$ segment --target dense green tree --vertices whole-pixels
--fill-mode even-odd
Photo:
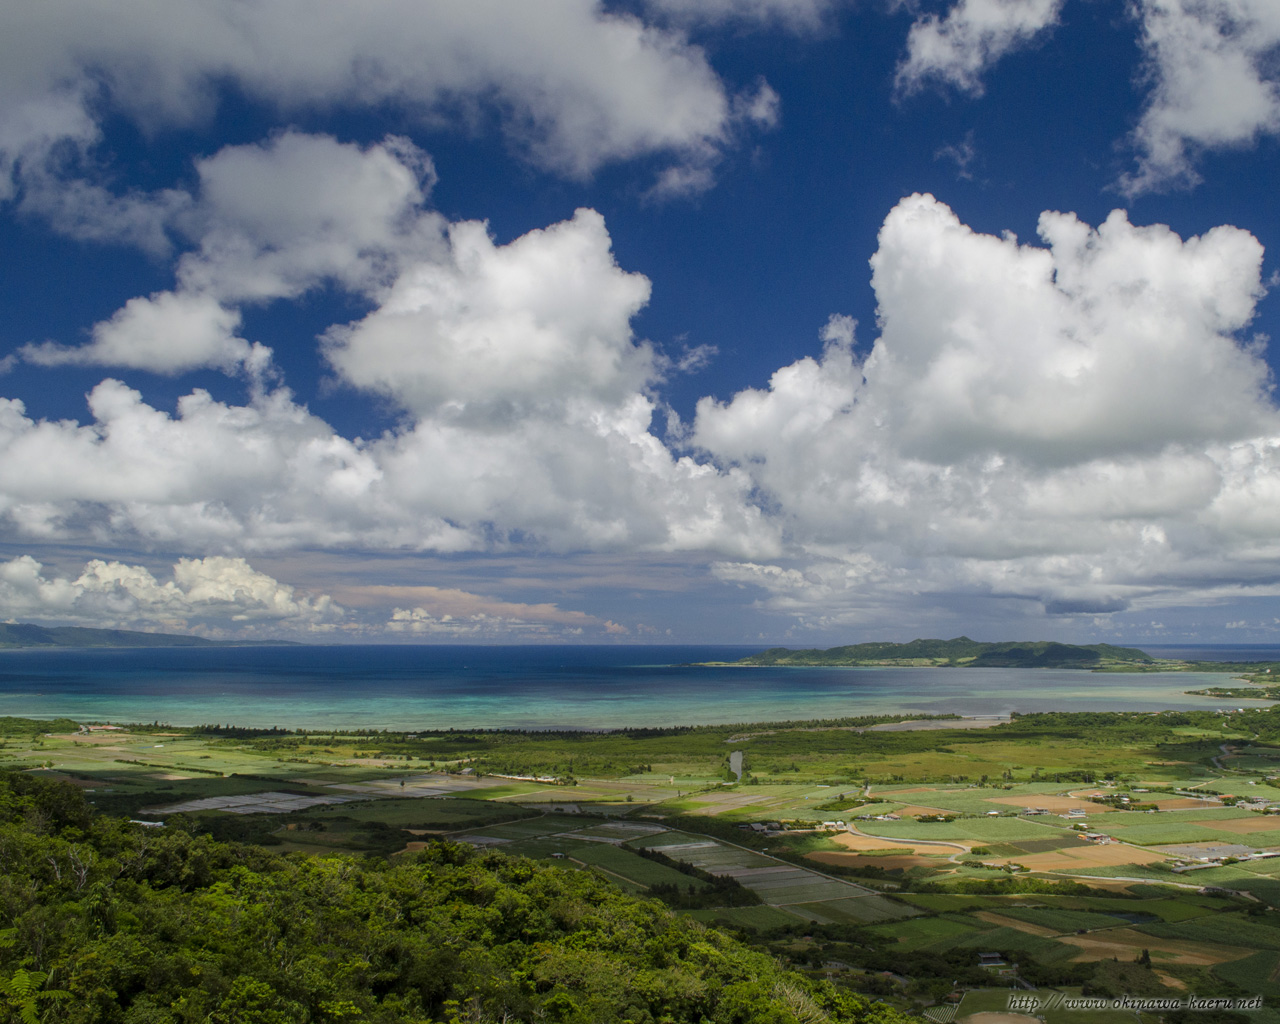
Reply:
[[[0,930],[0,1022],[59,1020],[71,1024],[306,1024],[326,1022],[493,1022],[780,1024],[822,1020],[901,1024],[901,1014],[784,970],[775,960],[654,901],[631,898],[597,876],[441,842],[398,862],[274,854],[259,847],[219,842],[181,827],[148,828],[92,813],[73,786],[13,775],[0,778]]]

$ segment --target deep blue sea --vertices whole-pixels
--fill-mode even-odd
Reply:
[[[392,646],[382,645],[135,649],[40,649],[0,651],[0,715],[123,723],[156,721],[172,725],[231,724],[244,726],[319,729],[563,728],[586,729],[818,719],[905,712],[986,715],[1053,710],[1145,710],[1222,707],[1224,701],[1185,695],[1184,690],[1228,683],[1228,676],[1181,673],[1119,675],[1070,670],[870,668],[752,668],[696,667],[693,662],[734,660],[760,647],[628,646]],[[1183,657],[1255,660],[1280,656],[1275,648],[1179,648]]]

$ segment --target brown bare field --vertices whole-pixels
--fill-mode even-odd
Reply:
[[[1075,797],[1039,795],[992,797],[987,802],[1019,807],[1043,807],[1055,813],[1075,809],[1083,809],[1093,813],[1100,813],[1115,810],[1110,806],[1093,803],[1087,800]]]
[[[1218,808],[1222,806],[1220,802],[1183,797],[1175,797],[1143,801],[1153,803],[1161,810],[1208,809]]]
[[[1117,865],[1153,863],[1167,859],[1158,853],[1121,844],[1098,844],[1081,842],[1080,846],[1036,854],[1029,854],[992,862],[999,863],[1015,861],[1031,870],[1053,871]]]
[[[907,805],[894,812],[903,817],[925,815],[948,814],[954,814],[954,811],[948,811],[942,808],[924,805]]]
[[[96,746],[113,743],[118,744],[123,738],[130,738],[132,734],[115,731],[110,732],[53,734],[52,739],[67,741],[80,745]]]
[[[1230,852],[1236,855],[1249,851],[1249,847],[1244,844],[1232,844],[1222,840],[1211,840],[1196,843],[1174,844],[1164,844],[1150,849],[1162,853],[1167,857],[1185,858],[1203,855],[1210,856],[1220,856]]]
[[[855,833],[842,833],[831,837],[832,841],[851,850],[899,850],[908,849],[918,854],[937,854],[948,849],[953,849],[960,852],[967,852],[977,841],[922,842],[900,839],[889,840]]]
[[[1004,916],[992,911],[981,911],[972,915],[979,919],[1001,927],[1008,927],[1025,933],[1043,937],[1050,937],[1060,935],[1059,931],[1049,927],[1033,924],[1014,918]]]
[[[1073,957],[1074,962],[1082,962],[1114,957],[1129,962],[1144,948],[1154,955],[1160,953],[1168,954],[1167,960],[1189,966],[1207,966],[1251,956],[1256,950],[1216,944],[1164,938],[1144,934],[1133,929],[1109,929],[1104,933],[1062,936],[1056,940],[1082,949],[1080,955]]]
[[[1217,830],[1241,834],[1280,830],[1280,815],[1266,815],[1256,814],[1246,818],[1194,822]]]
[[[877,856],[864,854],[833,852],[814,852],[806,855],[806,859],[810,859],[820,863],[840,866],[877,867],[888,870],[901,869],[905,870],[920,866],[942,868],[950,866],[945,857],[930,857],[906,855]]]
[[[697,813],[714,815],[755,805],[773,802],[778,799],[777,794],[771,793],[752,794],[748,793],[732,793],[721,796],[717,794],[695,797],[689,802],[698,804]]]

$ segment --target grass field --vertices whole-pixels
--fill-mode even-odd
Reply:
[[[1271,927],[1242,918],[1238,913],[1175,923],[1160,923],[1137,926],[1139,931],[1164,938],[1187,939],[1194,941],[1212,941],[1228,945],[1247,946],[1256,949],[1280,950],[1280,927]]]
[[[1023,952],[1033,956],[1039,961],[1050,964],[1070,960],[1079,951],[1054,939],[1029,934],[1011,927],[997,927],[972,934],[957,941],[954,945],[963,948],[974,948],[1007,952]]]
[[[889,941],[896,941],[896,947],[906,951],[914,951],[933,947],[946,948],[975,933],[987,930],[985,925],[973,919],[957,916],[939,916],[895,923],[891,926],[884,925],[871,929],[874,933]]]
[[[860,830],[877,837],[892,839],[908,839],[946,841],[1011,842],[1046,839],[1067,833],[1067,829],[1013,817],[959,819],[949,822],[920,822],[912,821],[884,822],[876,821],[859,823]]]
[[[768,906],[747,907],[688,911],[689,916],[704,922],[724,925],[732,928],[751,929],[757,931],[763,931],[794,924],[803,919],[796,915],[780,909]]]
[[[1123,888],[1123,882],[1146,882],[1155,883],[1166,882],[1170,879],[1167,873],[1155,871],[1146,865],[1130,864],[1088,869],[1074,870],[1063,875],[1074,881],[1092,885],[1095,879],[1104,886],[1108,880],[1123,880],[1118,885]]]
[[[1219,965],[1214,968],[1215,974],[1241,987],[1244,991],[1261,993],[1270,1001],[1280,996],[1280,982],[1276,979],[1280,971],[1280,953],[1273,949],[1263,949],[1251,956]]]
[[[378,800],[362,800],[311,811],[317,816],[341,816],[364,822],[379,821],[399,828],[420,828],[446,831],[467,829],[538,816],[536,812],[513,806],[458,798],[437,798],[426,800],[419,798],[393,798]]]
[[[1074,932],[1083,929],[1087,930],[1120,926],[1134,923],[1121,918],[1090,911],[1027,907],[1029,908],[1003,908],[999,911],[1004,916],[1048,928],[1060,933]]]
[[[833,900],[786,905],[785,909],[808,920],[821,924],[849,924],[862,925],[897,919],[912,915],[910,910],[878,897],[865,897],[857,899]]]
[[[1178,898],[1131,899],[1096,897],[1039,897],[1038,901],[1050,909],[1076,910],[1104,914],[1109,912],[1150,916],[1166,922],[1190,920],[1222,911],[1222,901],[1183,892]]]
[[[1081,1011],[1059,1008],[1038,1010],[1047,1024],[1138,1024],[1138,1019],[1132,1011],[1111,1009]],[[1006,989],[966,991],[957,1013],[957,1020],[962,1021],[974,1013],[1008,1013],[1011,990]],[[1080,989],[1062,990],[1074,996],[1080,996]],[[1043,994],[1047,998],[1054,993],[1050,989]]]
[[[665,865],[644,858],[633,852],[606,844],[585,842],[578,844],[571,856],[588,864],[599,866],[647,888],[656,884],[674,885],[682,890],[706,888],[706,882]]]
[[[965,911],[1004,905],[1004,901],[1000,897],[990,896],[976,896],[935,893],[905,893],[900,898],[922,909],[942,913],[953,911]]]

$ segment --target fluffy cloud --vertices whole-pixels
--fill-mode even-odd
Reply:
[[[538,637],[597,635],[626,635],[629,631],[626,626],[578,611],[561,609],[552,603],[531,604],[498,600],[456,589],[425,586],[365,586],[347,589],[360,602],[404,601],[412,606],[394,608],[384,628],[393,634],[477,637],[501,634],[533,635]]]
[[[897,87],[906,92],[916,91],[932,80],[974,95],[983,93],[982,74],[1007,53],[1030,43],[1039,35],[1056,24],[1063,0],[957,0],[943,19],[933,14],[922,15],[912,24],[907,41],[907,52],[897,70]]]
[[[146,567],[99,560],[90,561],[77,578],[46,576],[42,564],[27,555],[0,564],[0,614],[11,619],[49,619],[105,626],[174,629],[196,628],[205,633],[262,626],[293,631],[323,630],[343,618],[344,612],[327,594],[311,597],[298,594],[295,589],[255,570],[241,558],[214,557],[179,560],[173,567],[173,579],[161,584]]]
[[[762,587],[772,608],[797,614],[863,614],[867,595],[973,592],[1037,601],[1057,612],[1107,611],[1162,599],[1164,593],[1208,592],[1224,578],[1261,585],[1280,576],[1275,518],[1265,497],[1275,492],[1280,423],[1270,399],[1270,377],[1258,351],[1242,336],[1260,296],[1261,247],[1248,232],[1223,227],[1184,241],[1162,226],[1135,227],[1118,211],[1095,230],[1068,214],[1046,213],[1039,224],[1045,248],[975,233],[929,195],[903,200],[886,218],[872,266],[882,334],[864,360],[854,356],[851,323],[836,317],[825,331],[825,352],[776,371],[767,390],[746,390],[727,402],[701,401],[692,439],[722,464],[744,467],[782,513],[793,545],[792,563],[721,563],[718,578]]]
[[[1200,180],[1194,164],[1202,151],[1247,147],[1263,136],[1280,134],[1280,82],[1277,78],[1275,57],[1280,41],[1280,7],[1272,0],[1136,0],[1128,7],[1138,23],[1145,66],[1143,80],[1150,88],[1142,116],[1129,141],[1138,155],[1138,167],[1120,178],[1119,187],[1127,195],[1193,186]],[[945,15],[923,14],[912,25],[897,76],[898,89],[910,94],[932,81],[978,96],[984,91],[983,76],[1003,55],[1029,44],[1057,24],[1064,0],[957,0]]]
[[[77,576],[52,574],[38,560],[24,555],[0,564],[0,620],[70,623],[100,627],[191,632],[218,637],[266,637],[326,633],[348,637],[381,636],[456,638],[541,638],[626,635],[628,627],[550,603],[510,602],[457,589],[428,586],[352,586],[340,589],[341,605],[331,594],[306,594],[255,569],[241,557],[180,558],[172,567],[171,578],[162,582],[146,566],[96,559],[87,563]]]
[[[1200,150],[1249,146],[1261,136],[1280,132],[1280,82],[1277,78],[1275,57],[1280,41],[1280,7],[1271,0],[1143,0],[1135,8],[1142,30],[1142,42],[1153,87],[1145,112],[1131,139],[1139,154],[1139,167],[1120,181],[1127,194],[1194,185],[1199,179],[1193,164]]]
[[[332,283],[356,295],[373,295],[390,283],[404,260],[441,253],[444,219],[423,207],[436,176],[430,157],[406,139],[394,136],[364,148],[325,136],[287,131],[262,144],[227,147],[196,164],[199,193],[178,224],[184,232],[198,240],[198,249],[181,257],[176,273],[183,291],[215,295],[223,302],[249,302],[296,297],[321,284]]]
[[[391,285],[406,262],[444,254],[444,219],[423,206],[436,176],[429,156],[399,136],[363,148],[325,136],[285,132],[259,145],[231,146],[195,164],[200,188],[177,203],[168,192],[156,198],[157,224],[196,243],[176,264],[177,289],[132,299],[109,319],[94,326],[90,344],[70,348],[48,342],[23,347],[21,357],[39,365],[102,364],[173,374],[204,367],[262,375],[271,360],[272,350],[239,337],[240,305],[294,298],[326,284],[370,300]]]
[[[1013,454],[1037,462],[1071,460],[1246,436],[1271,421],[1268,371],[1256,353],[1238,345],[1236,333],[1248,324],[1261,293],[1262,248],[1251,234],[1224,226],[1185,242],[1164,226],[1136,228],[1117,210],[1094,231],[1071,214],[1045,213],[1038,228],[1047,250],[974,233],[933,197],[915,196],[901,202],[885,221],[871,267],[883,328],[878,347],[864,369],[891,397],[880,406],[904,452],[942,462],[973,453]]]
[[[499,122],[511,145],[535,163],[560,174],[582,177],[606,163],[660,153],[676,165],[709,166],[752,114],[752,105],[735,102],[702,53],[678,32],[656,29],[629,15],[607,13],[593,0],[531,5],[479,0],[465,4],[423,4],[407,0],[372,0],[356,9],[339,0],[278,0],[246,6],[233,0],[201,0],[185,4],[113,4],[90,0],[51,0],[7,10],[0,40],[0,171],[0,199],[14,195],[17,181],[28,194],[31,209],[49,213],[62,228],[94,236],[107,218],[136,236],[150,208],[105,210],[110,194],[88,185],[77,194],[62,187],[72,177],[92,179],[90,153],[100,137],[99,114],[120,112],[149,130],[198,122],[214,112],[222,83],[230,82],[252,98],[292,111],[318,107],[396,104],[416,114],[438,120],[487,118]],[[68,166],[66,143],[78,153]]]
[[[242,366],[260,368],[270,360],[270,350],[236,336],[240,321],[239,312],[225,308],[211,296],[182,292],[165,292],[131,300],[111,318],[93,326],[91,343],[81,347],[65,347],[50,342],[25,346],[19,351],[24,360],[38,365],[103,364],[174,374],[205,366],[231,372]]]
[[[31,421],[18,401],[0,405],[0,511],[28,536],[77,535],[85,529],[167,545],[232,553],[302,545],[400,547],[448,552],[534,541],[558,550],[777,550],[776,530],[746,498],[752,482],[741,470],[722,471],[674,453],[650,429],[657,403],[649,393],[666,367],[649,346],[633,338],[629,323],[650,292],[647,279],[618,268],[600,215],[582,210],[573,219],[498,246],[476,222],[453,225],[443,254],[423,259],[414,242],[388,264],[395,280],[372,292],[379,304],[372,314],[329,335],[328,356],[344,383],[384,394],[406,414],[403,426],[371,441],[347,441],[281,390],[258,388],[248,406],[229,406],[198,390],[180,400],[174,417],[156,410],[118,381],[104,381],[89,395],[93,426]],[[135,343],[129,364],[161,369],[215,348],[201,339],[225,336],[192,328],[169,348]],[[43,349],[28,354],[53,362],[73,354]],[[81,359],[103,354],[107,338],[98,336]],[[165,299],[140,300],[146,313]]]
[[[881,334],[865,357],[858,352],[853,321],[834,316],[823,332],[823,353],[778,369],[766,387],[700,403],[686,452],[654,433],[655,390],[670,367],[629,326],[649,295],[648,281],[617,266],[602,218],[590,211],[500,245],[476,222],[418,235],[377,268],[370,314],[328,334],[326,353],[341,383],[379,394],[403,413],[402,425],[376,439],[349,441],[280,390],[261,388],[241,407],[193,391],[168,415],[119,382],[105,380],[89,395],[92,423],[33,421],[17,401],[0,402],[0,510],[18,536],[118,542],[231,555],[288,548],[713,553],[715,579],[763,592],[763,606],[817,625],[867,620],[914,601],[962,602],[983,594],[1064,614],[1100,614],[1183,599],[1262,592],[1280,577],[1280,427],[1262,354],[1246,333],[1261,294],[1261,247],[1248,232],[1224,226],[1185,240],[1163,226],[1135,226],[1119,211],[1094,229],[1068,213],[1044,213],[1038,245],[974,232],[930,195],[905,198],[886,217],[871,265]],[[602,628],[572,612],[420,590],[387,600],[399,631]],[[405,197],[385,223],[415,226],[413,179],[387,175]],[[353,168],[382,154],[353,150]]]
[[[378,309],[362,321],[330,333],[327,355],[332,364],[350,383],[386,394],[418,415],[439,413],[446,407],[459,418],[500,418],[526,403],[567,405],[579,400],[615,404],[642,388],[655,374],[654,354],[648,346],[633,343],[629,321],[649,299],[649,282],[642,275],[625,273],[615,264],[603,218],[592,210],[579,210],[572,220],[532,232],[503,247],[494,244],[482,223],[466,222],[451,226],[449,255],[445,261],[420,263],[403,272]]]

